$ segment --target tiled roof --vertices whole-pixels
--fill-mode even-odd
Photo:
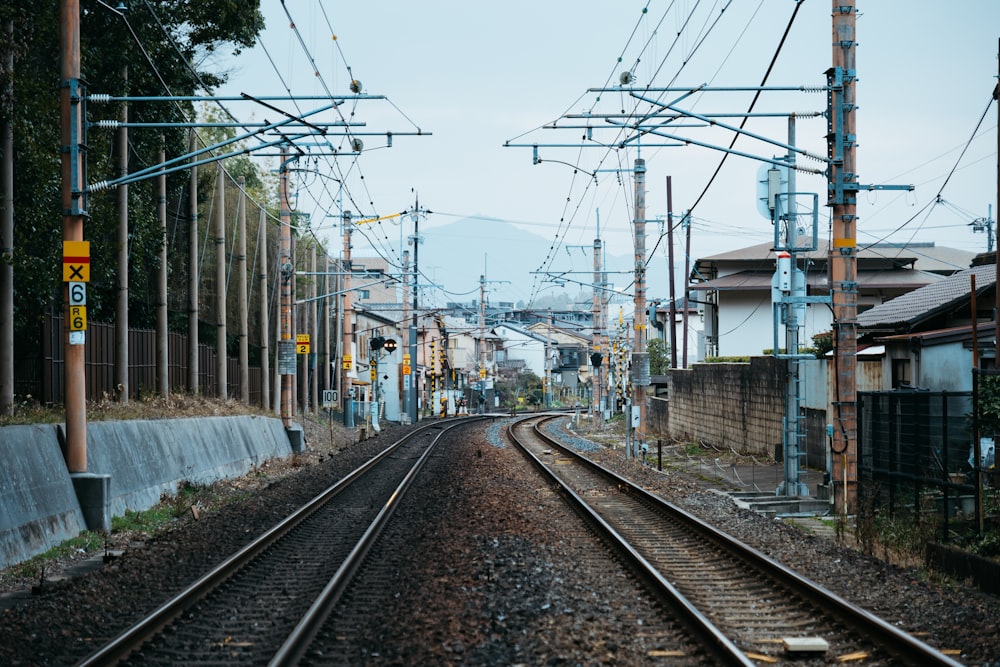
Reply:
[[[872,271],[859,270],[857,281],[863,289],[915,289],[943,279],[939,274],[903,269],[896,270]],[[712,290],[738,291],[743,290],[749,291],[770,290],[773,272],[743,271],[700,283],[694,283],[688,288],[693,291]],[[807,275],[807,281],[810,289],[822,293],[828,291],[828,278],[825,272],[810,271]]]
[[[918,322],[957,305],[970,296],[970,276],[975,274],[977,294],[992,286],[996,279],[996,265],[984,265],[970,268],[956,273],[941,280],[902,295],[859,314],[858,323],[860,327],[868,329],[905,326],[911,327]]]

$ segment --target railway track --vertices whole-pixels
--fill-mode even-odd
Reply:
[[[449,431],[479,418],[430,423],[409,433],[329,488],[80,663],[81,666],[125,664],[295,664],[307,648],[312,637],[336,603],[437,442]]]
[[[622,559],[663,603],[683,616],[711,651],[722,656],[727,664],[752,664],[786,659],[790,654],[810,664],[842,664],[844,659],[863,657],[865,665],[961,665],[952,659],[810,581],[671,504],[647,492],[554,439],[539,427],[553,416],[522,419],[510,425],[508,435],[593,529],[614,547]]]

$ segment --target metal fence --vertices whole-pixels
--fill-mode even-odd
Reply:
[[[886,513],[893,517],[910,519],[919,525],[927,524],[942,542],[957,534],[967,534],[978,531],[981,496],[977,496],[977,471],[970,456],[973,428],[973,392],[898,391],[859,392],[858,479],[862,510]]]
[[[63,404],[65,397],[64,374],[65,370],[63,317],[56,315],[42,318],[40,340],[15,342],[15,366],[14,389],[17,400],[34,400],[46,405]],[[85,398],[89,401],[116,396],[115,365],[115,325],[110,323],[88,322],[85,356]],[[155,330],[129,329],[129,398],[141,398],[156,393]],[[171,332],[168,336],[168,385],[172,391],[186,391],[188,370],[187,335]],[[213,347],[200,343],[198,364],[199,394],[210,397],[217,396],[216,375],[216,353]],[[239,397],[241,393],[238,359],[230,357],[227,361],[227,398]],[[249,366],[249,403],[259,404],[262,397],[260,366]]]

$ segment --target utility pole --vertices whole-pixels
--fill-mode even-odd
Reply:
[[[602,338],[605,327],[604,322],[602,256],[602,242],[600,236],[599,210],[597,216],[595,238],[593,242],[593,272],[592,331],[592,352],[591,359],[593,371],[592,383],[593,387],[592,407],[595,423],[600,424],[603,418],[601,402],[601,393],[604,365],[602,357]],[[606,361],[610,364],[610,355],[606,355]]]
[[[237,221],[237,265],[238,287],[238,355],[240,399],[244,405],[249,404],[249,353],[248,334],[249,304],[247,275],[246,224],[246,203],[245,180],[241,175],[238,182]]]
[[[401,413],[409,423],[413,423],[413,416],[411,412],[412,395],[414,391],[413,382],[415,375],[413,371],[413,354],[407,338],[407,342],[400,341],[401,346],[407,351],[403,353],[402,377],[403,389],[403,403]],[[402,262],[403,277],[401,287],[401,299],[403,311],[400,325],[409,328],[408,323],[410,319],[409,290],[410,258],[409,250],[404,250]]]
[[[218,162],[215,189],[215,245],[216,273],[215,281],[216,299],[216,393],[221,400],[228,401],[227,326],[226,271],[226,246],[225,173],[221,162]]]
[[[632,387],[633,415],[630,415],[631,423],[636,426],[633,441],[637,451],[645,443],[646,429],[646,388],[649,383],[649,362],[646,347],[646,328],[645,261],[646,248],[645,237],[646,212],[645,201],[645,161],[641,158],[635,158],[635,217],[634,221],[635,249],[634,261],[635,281],[633,327],[634,331],[634,341],[632,353]],[[638,419],[632,418],[636,412]]]
[[[350,211],[342,211],[343,239],[343,307],[342,334],[343,344],[342,381],[341,385],[343,394],[342,398],[345,406],[345,427],[354,428],[354,406],[351,374],[353,366],[352,352],[353,348],[353,320],[351,290],[351,275],[352,271],[351,256],[351,244],[352,224]]]
[[[480,287],[478,317],[478,334],[476,342],[477,376],[478,376],[480,396],[484,399],[476,402],[480,405],[480,413],[485,412],[486,378],[485,331],[485,274],[480,275]]]
[[[167,220],[167,178],[164,170],[157,176],[157,213],[160,229],[161,245],[159,255],[159,266],[157,274],[156,344],[156,360],[158,393],[162,399],[169,396],[168,309],[168,243]],[[161,133],[160,137],[159,164],[165,163],[165,138]]]
[[[270,387],[271,383],[270,371],[269,342],[270,336],[269,331],[268,276],[267,269],[268,265],[266,211],[262,207],[259,212],[258,235],[258,252],[260,257],[259,274],[260,307],[261,357],[261,388],[262,392],[261,405],[266,411],[271,409]]]
[[[81,102],[85,97],[80,76],[81,61],[80,40],[80,0],[60,0],[60,43],[61,181],[62,235],[64,245],[82,242],[84,237],[84,218],[86,214],[85,183],[85,131]],[[66,330],[64,334],[66,402],[66,448],[65,452],[67,467],[70,473],[87,473],[87,440],[85,373],[85,331],[69,331],[71,312],[69,282],[64,284],[64,319]]]
[[[668,318],[669,326],[668,338],[670,347],[670,369],[677,368],[677,352],[676,329],[675,325],[676,317],[675,276],[672,200],[672,177],[667,175],[666,180],[667,204],[668,270],[669,296]],[[651,319],[655,319],[654,313]]]
[[[685,228],[685,254],[684,289],[682,323],[682,348],[681,367],[687,369],[688,349],[688,328],[689,306],[689,294],[688,287],[690,271],[691,226],[689,213],[685,213],[681,221]]]
[[[833,0],[831,92],[828,140],[831,159],[829,183],[832,212],[832,244],[829,252],[830,282],[834,316],[835,372],[835,400],[833,406],[833,465],[834,503],[846,515],[857,510],[857,436],[856,357],[857,346],[856,203],[857,181],[856,154],[855,47],[856,10],[854,0]]]
[[[279,200],[280,247],[279,252],[280,282],[280,315],[278,359],[278,371],[281,377],[281,418],[286,431],[291,428],[295,412],[293,392],[295,365],[291,310],[292,302],[292,281],[294,270],[291,253],[291,220],[288,196],[288,174],[286,165],[290,160],[286,150],[282,150],[280,167]]]
[[[413,256],[412,311],[411,315],[412,319],[409,332],[409,352],[411,360],[411,373],[410,377],[412,388],[408,406],[411,423],[416,424],[419,418],[418,407],[420,392],[419,386],[418,361],[418,289],[419,267],[418,263],[420,239],[419,232],[419,197],[415,194],[415,204],[411,215],[414,225],[414,233],[412,238]]]
[[[117,400],[122,404],[127,404],[129,399],[129,352],[128,348],[129,328],[129,278],[128,274],[129,260],[128,234],[129,214],[128,208],[129,184],[118,185],[117,192],[118,220],[116,257],[118,289],[116,297],[115,340],[115,369]],[[123,101],[121,112],[121,125],[117,133],[117,153],[119,175],[123,177],[128,173],[129,136],[128,129],[128,103]],[[123,69],[123,82],[127,88],[128,76],[128,69],[126,65]]]
[[[194,154],[196,145],[196,135],[192,128],[189,137],[189,152],[192,156],[189,177],[189,193],[188,197],[189,215],[188,292],[188,339],[187,344],[188,360],[188,390],[196,396],[199,392],[199,267],[198,185],[198,175],[197,158]]]

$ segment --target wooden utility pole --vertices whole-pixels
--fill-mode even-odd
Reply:
[[[307,369],[312,363],[312,371],[310,375],[310,403],[313,415],[318,415],[319,397],[318,373],[320,365],[310,360],[318,360],[319,331],[318,322],[318,316],[320,311],[318,298],[317,253],[315,240],[310,247],[310,270],[312,274],[312,279],[309,290],[310,296],[307,307],[309,315],[310,330],[310,354],[306,356]]]
[[[270,388],[271,384],[270,370],[269,331],[269,302],[268,298],[269,290],[267,266],[268,266],[268,241],[265,209],[260,207],[259,213],[258,234],[259,274],[261,353],[261,406],[266,410],[271,410]]]
[[[994,318],[995,322],[994,345],[994,368],[1000,368],[1000,221],[995,227],[998,235],[997,243],[993,245],[995,249],[995,281],[994,285],[995,299],[995,305]],[[997,103],[998,122],[1000,120],[1000,39],[998,39],[998,82],[994,89],[993,98]],[[1000,220],[1000,153],[998,151],[996,176],[997,180],[997,204],[998,220]],[[1000,151],[1000,129],[997,131],[997,149]],[[973,336],[977,336],[974,331]]]
[[[129,187],[127,183],[117,186],[118,225],[116,254],[118,289],[116,299],[115,342],[115,371],[117,399],[121,404],[127,404],[129,397],[129,278],[129,243],[129,213],[128,209]],[[128,172],[128,103],[123,101],[121,112],[121,125],[117,132],[117,153],[119,176],[124,177]],[[123,69],[123,80],[127,88],[128,70],[126,65]]]
[[[157,393],[165,399],[169,394],[168,317],[168,246],[167,223],[167,179],[165,169],[157,177],[157,214],[160,226],[160,235],[161,245],[159,253],[159,265],[157,275],[156,342]],[[160,135],[159,163],[164,164],[166,160],[165,153],[165,137]]]
[[[84,235],[84,217],[86,213],[86,203],[83,191],[85,180],[85,135],[81,102],[85,96],[80,78],[81,66],[80,37],[80,0],[60,0],[60,48],[61,182],[62,236],[64,243],[82,242]],[[69,286],[66,281],[63,294],[64,309],[65,391],[66,462],[69,473],[87,473],[87,441],[85,371],[85,331],[70,331],[71,312]]]
[[[643,159],[637,158],[635,162],[635,182],[634,229],[635,246],[634,263],[634,306],[633,325],[634,333],[631,375],[633,409],[638,408],[639,417],[632,441],[637,449],[645,442],[646,430],[646,389],[648,385],[649,371],[648,354],[646,348],[646,314],[645,275],[646,271],[645,254],[645,215],[645,164]]]
[[[354,428],[354,403],[352,395],[352,381],[351,374],[354,364],[360,360],[353,360],[353,320],[351,292],[351,241],[352,227],[350,211],[344,211],[342,215],[343,235],[343,305],[342,334],[343,345],[342,362],[342,397],[345,407],[345,427]]]
[[[198,168],[195,164],[198,158],[192,155],[189,179],[189,194],[188,198],[189,214],[188,300],[188,388],[191,394],[197,395],[199,391],[199,303],[200,299],[199,249],[198,198]],[[194,153],[196,146],[196,135],[192,128],[189,138],[189,153]]]
[[[288,198],[288,175],[286,165],[289,158],[284,149],[281,156],[279,205],[280,209],[280,237],[279,262],[281,287],[280,292],[280,325],[279,329],[278,368],[281,379],[280,396],[281,404],[280,413],[283,424],[286,430],[290,428],[295,414],[293,398],[294,380],[294,355],[290,361],[287,357],[289,352],[288,347],[293,346],[292,331],[292,280],[294,272],[292,261],[290,217],[290,210]],[[281,367],[287,364],[291,367]]]
[[[225,173],[221,161],[217,165],[216,183],[215,222],[215,248],[216,270],[215,282],[216,300],[216,370],[217,396],[224,401],[229,401],[227,369],[227,319],[226,274],[227,261],[226,252],[226,236],[225,225],[226,221],[225,198]]]
[[[828,151],[831,157],[828,204],[832,207],[832,242],[829,252],[830,281],[834,314],[835,374],[835,401],[833,407],[833,473],[835,507],[845,514],[855,513],[857,505],[857,413],[856,390],[857,302],[856,193],[858,188],[856,161],[855,40],[856,12],[854,0],[832,0],[832,89],[829,113]]]
[[[249,347],[248,343],[249,313],[246,237],[246,204],[245,179],[241,176],[238,182],[237,221],[237,258],[238,298],[238,340],[239,344],[238,355],[240,399],[244,405],[249,403]]]
[[[595,238],[593,242],[593,290],[592,313],[592,355],[602,355],[602,337],[604,329],[603,304],[602,256],[602,242],[600,237],[599,218],[598,214]],[[606,360],[598,356],[592,356],[592,409],[595,423],[600,424],[603,418],[600,402],[603,371],[605,364],[610,362],[610,356]],[[597,364],[593,363],[596,359]]]
[[[668,324],[669,330],[667,339],[670,346],[670,369],[678,368],[677,357],[676,329],[675,325],[676,317],[675,272],[672,201],[672,177],[667,175],[666,180],[667,204],[667,228],[668,250],[668,277],[669,291]],[[656,319],[654,313],[652,319]]]

